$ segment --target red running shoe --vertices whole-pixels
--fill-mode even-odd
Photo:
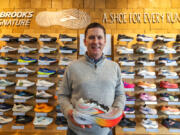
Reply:
[[[174,84],[166,81],[161,81],[160,84],[160,88],[169,88],[172,89],[170,88],[174,89],[178,88],[178,84]]]

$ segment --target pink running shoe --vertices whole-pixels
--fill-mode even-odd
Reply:
[[[111,108],[100,104],[95,101],[89,101],[85,100],[85,102],[81,97],[77,103],[74,110],[73,111],[73,117],[75,121],[79,124],[96,124],[102,127],[113,127],[117,125],[124,116],[124,112],[121,111],[117,108]]]
[[[156,96],[152,96],[147,93],[141,93],[140,95],[140,99],[144,101],[156,101],[157,100]]]
[[[126,82],[123,82],[124,86],[124,88],[134,88],[135,86],[135,84],[130,84]]]

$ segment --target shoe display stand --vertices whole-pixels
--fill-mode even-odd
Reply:
[[[19,45],[24,45],[29,47],[38,48],[38,50],[44,45],[55,48],[57,48],[57,52],[51,53],[39,53],[38,51],[35,53],[23,53],[13,52],[1,53],[1,56],[6,57],[11,57],[17,59],[21,56],[26,56],[37,59],[38,60],[40,56],[46,56],[50,58],[55,58],[58,60],[57,62],[52,64],[40,63],[26,64],[28,63],[13,64],[3,65],[1,62],[0,67],[2,67],[7,68],[12,70],[16,70],[16,73],[19,67],[24,67],[24,66],[32,70],[36,70],[35,74],[34,74],[26,76],[19,75],[21,76],[16,75],[6,76],[1,75],[0,79],[6,79],[13,82],[18,83],[16,82],[20,79],[26,79],[32,82],[36,83],[38,79],[40,79],[55,83],[56,84],[52,87],[48,88],[42,87],[44,88],[40,88],[53,95],[53,98],[47,99],[36,99],[36,93],[37,89],[36,85],[27,88],[25,87],[16,87],[15,85],[7,87],[4,89],[0,89],[0,91],[6,90],[7,91],[11,93],[15,94],[16,91],[23,91],[23,90],[34,94],[34,97],[28,100],[21,99],[17,100],[13,99],[15,98],[9,99],[0,99],[1,104],[2,103],[8,103],[12,105],[16,103],[22,103],[26,105],[30,105],[34,107],[33,108],[32,110],[26,113],[16,113],[11,110],[6,112],[0,112],[0,115],[3,115],[13,117],[13,121],[7,124],[1,125],[0,126],[0,132],[21,132],[23,133],[28,132],[37,133],[35,132],[42,133],[58,133],[62,135],[66,135],[67,126],[65,125],[60,124],[60,125],[55,124],[56,118],[57,116],[61,116],[64,115],[60,112],[56,112],[57,98],[57,93],[60,89],[60,87],[63,75],[56,74],[51,76],[46,75],[42,76],[38,76],[37,72],[38,72],[39,68],[46,68],[58,71],[58,69],[62,69],[66,68],[67,64],[60,65],[60,59],[63,57],[67,57],[73,60],[77,59],[77,52],[73,53],[64,53],[60,51],[60,46],[66,46],[77,49],[77,40],[73,42],[66,38],[60,39],[58,34],[50,34],[51,36],[56,37],[57,37],[57,41],[55,42],[43,42],[39,40],[36,42],[31,43],[25,42],[21,42],[11,43],[3,41],[0,41],[1,45],[1,47],[7,45],[15,48],[19,48]],[[25,124],[17,124],[16,121],[16,115],[27,115],[31,116],[35,119],[35,116],[48,116],[53,118],[53,122],[50,125],[46,126],[35,126],[33,125],[33,121],[29,123]],[[46,113],[40,112],[42,113],[35,112],[34,109],[37,103],[46,103],[54,108],[52,112]],[[39,38],[39,35],[35,34],[31,34],[31,36]],[[77,35],[73,34],[68,34],[75,37],[77,37]],[[17,37],[20,35],[13,35]]]
[[[155,52],[150,54],[142,54],[136,53],[136,48],[140,46],[142,46],[156,50],[158,46],[166,45],[168,47],[173,48],[175,45],[180,44],[174,41],[164,42],[155,41],[157,40],[154,38],[154,41],[149,41],[145,42],[141,41],[136,41],[136,35],[138,34],[127,34],[128,36],[133,37],[135,38],[131,40],[123,39],[122,39],[118,41],[117,40],[118,35],[114,35],[114,58],[113,58],[118,64],[119,58],[123,58],[125,57],[129,60],[135,60],[135,65],[129,65],[125,66],[120,64],[121,70],[126,70],[130,72],[135,72],[135,75],[133,77],[128,75],[123,78],[123,82],[124,81],[131,84],[134,83],[136,88],[132,89],[125,89],[127,94],[136,98],[136,101],[126,101],[126,105],[134,108],[136,113],[132,114],[126,114],[126,118],[128,118],[131,120],[136,122],[136,124],[135,128],[125,127],[120,127],[119,125],[115,127],[115,134],[117,135],[130,134],[138,134],[136,135],[145,134],[179,134],[180,130],[178,129],[169,129],[165,127],[161,124],[162,119],[165,118],[171,118],[175,120],[179,120],[180,119],[180,115],[169,115],[169,116],[164,114],[160,111],[162,106],[166,105],[179,108],[180,103],[179,105],[180,102],[171,102],[161,101],[159,98],[159,94],[165,92],[179,97],[179,89],[163,89],[159,87],[160,80],[161,81],[167,81],[173,83],[180,83],[180,81],[177,77],[176,79],[170,78],[169,79],[164,77],[158,76],[158,73],[159,69],[166,69],[179,73],[180,69],[180,65],[175,66],[158,64],[158,61],[159,57],[167,57],[167,58],[176,60],[180,55],[180,53],[173,53],[175,54],[169,53],[159,53]],[[149,118],[149,119],[157,121],[159,127],[156,129],[148,129],[144,128],[141,124],[141,122],[143,118]],[[146,115],[142,114],[139,110],[141,105],[145,105],[145,104],[152,108],[156,108],[158,112],[157,115]],[[157,74],[156,75],[155,77],[151,77],[149,78],[148,76],[142,77],[137,75],[137,70],[139,70],[140,69],[146,69],[149,71],[153,71]],[[143,89],[137,86],[138,81],[145,81],[147,82],[156,84],[156,89]],[[142,101],[139,97],[140,93],[147,93],[151,95],[155,95],[157,97],[157,101]],[[136,63],[139,57],[155,61],[155,65],[150,65],[144,66]],[[131,48],[135,51],[132,53],[123,52],[125,53],[119,53],[117,52],[117,48],[123,46],[127,48]],[[173,37],[175,40],[176,34],[168,34],[164,36]],[[153,37],[155,37],[155,34],[150,34],[147,36]]]

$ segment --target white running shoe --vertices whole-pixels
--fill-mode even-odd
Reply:
[[[17,72],[14,70],[10,70],[6,68],[0,68],[0,74],[4,74],[11,75],[15,74]]]
[[[17,48],[14,48],[10,46],[3,46],[0,50],[0,52],[10,52],[17,51]]]
[[[14,119],[12,117],[2,116],[0,116],[0,124],[5,124],[9,123]]]
[[[24,112],[24,113],[29,111],[34,107],[30,106],[27,106],[26,104],[26,106],[22,104],[14,104],[13,108],[12,109],[13,112]]]
[[[45,80],[41,80],[39,79],[36,84],[37,87],[52,87],[55,83],[50,82]]]
[[[152,129],[158,128],[158,123],[155,121],[153,121],[149,119],[143,119],[141,123],[141,125],[145,127],[146,128],[150,128],[148,129],[154,128]]]
[[[36,116],[33,121],[33,124],[36,126],[46,126],[52,123],[53,122],[53,118],[41,116]]]
[[[31,70],[25,67],[20,67],[22,68],[18,68],[18,73],[23,74],[28,74],[35,73],[35,71],[33,70]]]
[[[18,80],[17,84],[16,85],[16,86],[21,87],[30,87],[34,85],[36,83],[26,80],[28,79],[23,79],[25,80]]]
[[[37,51],[37,48],[31,48],[27,46],[22,45],[21,44],[19,49],[18,47],[18,53],[29,53],[35,51]]]
[[[52,48],[48,46],[42,46],[44,47],[40,48],[39,53],[49,53],[57,51],[57,48]]]
[[[37,91],[36,93],[36,97],[39,98],[50,98],[54,95],[48,93],[44,91]]]

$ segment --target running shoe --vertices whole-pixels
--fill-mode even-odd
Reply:
[[[162,106],[161,108],[161,112],[168,115],[180,115],[180,110],[178,108],[166,106]]]
[[[178,84],[171,83],[167,81],[160,81],[160,88],[171,89],[177,89],[178,88]]]
[[[76,39],[78,38],[74,37],[64,34],[59,34],[59,36],[60,40],[65,39],[71,39],[72,41],[76,41]]]
[[[52,37],[48,35],[44,35],[46,34],[42,35],[42,33],[39,38],[40,41],[47,42],[54,42],[58,39],[56,37]]]
[[[11,117],[4,116],[0,116],[0,124],[5,124],[9,123],[13,121],[13,118]]]
[[[16,93],[14,95],[14,99],[20,99],[27,100],[34,97],[35,96],[31,93],[24,91],[16,91]]]
[[[17,62],[17,59],[14,59],[10,57],[0,57],[0,63],[14,64],[18,63]]]
[[[47,98],[51,98],[53,95],[46,92],[42,90],[43,91],[37,91],[36,94],[36,98],[41,98],[46,99]]]
[[[36,63],[37,61],[38,60],[33,58],[27,57],[22,57],[21,55],[19,60],[18,58],[18,63]]]
[[[152,72],[145,69],[140,69],[139,71],[138,69],[137,75],[142,76],[155,76],[156,75],[155,72]]]
[[[149,37],[145,35],[141,34],[137,34],[137,36],[136,40],[139,41],[145,41],[143,42],[153,41],[153,38],[151,37]]]
[[[177,73],[176,72],[172,72],[168,70],[164,69],[160,69],[158,73],[159,76],[177,76]]]
[[[73,116],[75,121],[80,124],[96,124],[102,127],[112,127],[116,125],[117,125],[124,115],[124,111],[122,114],[118,109],[112,109],[106,106],[99,104],[95,101],[84,101],[81,97],[77,103],[73,112]]]
[[[42,104],[36,104],[34,110],[35,112],[44,113],[48,113],[52,111],[53,111],[53,106],[51,106],[45,103],[40,103]]]
[[[66,46],[62,46],[64,47],[60,47],[60,52],[63,53],[71,53],[69,54],[74,53],[78,50],[77,49],[68,47]]]
[[[20,46],[18,49],[18,53],[36,53],[37,52],[37,48],[31,48],[27,46],[21,45]]]
[[[168,128],[175,128],[180,129],[180,122],[169,118],[164,118],[166,119],[163,119],[161,123],[163,123],[161,124]]]
[[[19,41],[30,42],[36,42],[37,40],[37,38],[36,37],[32,37],[26,34],[21,34],[19,38],[18,39]]]
[[[11,110],[13,106],[9,104],[5,103],[0,103],[0,112],[5,112]]]
[[[21,74],[32,74],[36,72],[33,70],[31,70],[25,67],[22,67],[18,68],[18,73]]]
[[[55,70],[51,70],[46,68],[40,68],[38,71],[38,75],[52,75],[56,73],[56,71]]]
[[[177,65],[176,60],[171,60],[167,58],[159,57],[159,61],[158,62],[159,64],[163,64],[176,65],[176,63]]]
[[[136,54],[137,53],[145,54],[154,53],[154,50],[151,48],[142,47],[138,47],[136,50]]]
[[[166,42],[171,41],[175,41],[175,39],[171,37],[167,37],[163,35],[156,35],[156,41],[161,41]]]
[[[0,39],[1,41],[12,42],[18,42],[18,37],[16,37],[9,35],[3,35]]]
[[[124,87],[125,88],[134,88],[135,86],[135,84],[131,84],[123,81]]]
[[[152,60],[148,60],[148,59],[143,57],[143,59],[141,56],[139,59],[138,57],[137,64],[150,65],[155,65],[155,62]]]
[[[4,87],[11,86],[15,84],[15,82],[13,82],[3,79],[1,79],[0,82],[0,87]]]
[[[61,57],[59,61],[59,65],[69,65],[72,61],[73,60],[67,57]]]
[[[133,60],[129,60],[125,57],[123,58],[119,58],[119,64],[124,65],[135,65],[135,61]]]
[[[142,88],[145,89],[151,89],[156,88],[156,85],[155,84],[151,84],[147,82],[143,81],[140,81],[140,83],[139,81],[137,85]]]
[[[125,41],[123,40],[127,41],[130,41],[134,39],[134,38],[126,35],[118,34],[117,41]]]
[[[14,104],[12,110],[14,112],[20,112],[25,113],[31,110],[32,110],[33,106],[23,105],[25,104]]]
[[[135,128],[136,124],[136,122],[131,120],[127,118],[122,118],[122,120],[117,124],[122,127]]]
[[[164,46],[161,46],[156,49],[157,51],[157,53],[176,53],[176,50],[172,48],[167,48],[169,47],[162,45]]]
[[[0,52],[5,52],[3,53],[9,52],[13,52],[17,51],[17,48],[16,48],[9,46],[5,45],[7,46],[3,46],[0,50]]]
[[[18,80],[17,84],[15,85],[18,87],[30,87],[34,85],[35,83],[30,81],[26,79],[22,79],[24,80]]]
[[[124,111],[125,114],[134,114],[135,113],[135,109],[133,107],[125,106]]]
[[[117,51],[119,54],[125,54],[123,53],[127,54],[130,53],[134,53],[134,50],[129,48],[123,47],[119,47],[118,46]]]
[[[147,93],[140,93],[140,99],[144,101],[156,101],[157,100],[156,96],[152,96]]]
[[[33,117],[31,116],[25,115],[19,116],[20,115],[16,116],[16,117],[15,121],[16,119],[15,123],[20,124],[25,124],[30,123],[33,119]]]
[[[10,70],[7,68],[0,68],[0,74],[2,74],[13,75],[17,72],[14,70]]]
[[[33,121],[33,125],[38,126],[45,126],[49,125],[53,122],[53,118],[49,117],[41,116],[36,116]]]
[[[55,85],[55,83],[44,80],[41,80],[39,79],[36,84],[37,87],[51,87]]]
[[[156,115],[157,114],[157,110],[149,107],[145,104],[146,105],[141,106],[140,108],[140,112],[141,112],[146,115]]]
[[[158,123],[155,121],[153,121],[149,119],[146,118],[142,120],[141,125],[146,128],[149,129],[154,129],[158,128]]]
[[[6,91],[0,91],[0,99],[9,99],[13,97],[13,94]]]
[[[135,74],[135,72],[131,72],[124,70],[121,71],[122,76],[134,76]]]
[[[38,62],[41,63],[50,64],[58,62],[57,61],[57,59],[50,58],[45,56],[44,57],[40,56]]]
[[[178,97],[176,96],[174,96],[168,93],[161,93],[160,92],[159,97],[160,100],[170,102],[168,101],[172,102],[176,102],[179,101]]]
[[[57,116],[55,122],[56,125],[67,125],[68,123],[67,124],[67,119],[63,116]]]
[[[42,46],[39,51],[39,53],[55,53],[57,50],[57,48],[52,48],[48,46]]]

